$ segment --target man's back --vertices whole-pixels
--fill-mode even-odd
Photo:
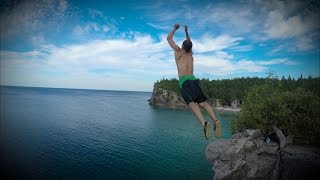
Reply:
[[[181,95],[185,102],[191,109],[203,127],[203,130],[207,141],[211,135],[209,131],[210,127],[210,123],[206,122],[200,110],[199,105],[206,110],[213,122],[215,126],[215,134],[217,138],[221,137],[221,127],[219,122],[216,118],[212,108],[206,101],[206,97],[203,93],[199,85],[198,80],[193,74],[193,64],[192,43],[186,25],[185,26],[186,39],[183,43],[181,48],[173,41],[173,37],[175,32],[180,26],[179,24],[175,24],[173,29],[170,32],[167,37],[168,42],[171,47],[174,51],[175,59],[178,71],[179,81],[178,83],[180,88]]]
[[[186,39],[183,43],[182,48],[181,48],[178,46],[176,44],[173,40],[173,36],[174,32],[181,26],[179,24],[175,24],[174,29],[168,34],[167,38],[169,45],[173,48],[175,57],[176,65],[177,65],[178,73],[179,78],[185,75],[192,76],[193,74],[193,62],[192,49],[192,43],[190,39],[190,37],[187,30],[187,26],[185,26],[186,38]]]
[[[194,60],[193,59],[192,52],[187,53],[182,49],[178,50],[180,51],[174,51],[175,59],[178,71],[178,76],[180,77],[184,75],[193,75],[193,64]]]

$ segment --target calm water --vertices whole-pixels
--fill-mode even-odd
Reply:
[[[215,140],[214,135],[209,142],[205,140],[201,126],[190,111],[153,108],[149,106],[147,101],[152,93],[139,92],[107,91],[59,89],[39,88],[1,87],[1,152],[6,171],[27,177],[42,178],[105,179],[109,177],[117,177],[143,179],[157,178],[162,179],[213,179],[212,164],[205,159],[205,149],[208,144]],[[226,116],[218,115],[223,127],[223,138],[229,138],[231,134],[229,129],[230,115]]]

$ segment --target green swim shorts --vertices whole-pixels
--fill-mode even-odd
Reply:
[[[188,80],[197,80],[197,78],[193,75],[184,75],[180,77],[179,78],[179,87],[182,88],[183,83]]]

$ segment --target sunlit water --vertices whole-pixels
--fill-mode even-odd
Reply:
[[[205,149],[207,145],[215,140],[213,135],[209,142],[205,140],[201,126],[190,111],[184,110],[175,110],[150,107],[147,101],[152,93],[144,92],[105,91],[38,88],[6,87],[1,87],[1,153],[4,157],[3,161],[7,172],[19,174],[25,177],[42,178],[104,179],[112,177],[122,178],[151,179],[155,178],[164,179],[212,179],[213,175],[211,163],[205,159]],[[223,138],[230,138],[231,134],[229,130],[231,115],[217,115],[223,126]]]

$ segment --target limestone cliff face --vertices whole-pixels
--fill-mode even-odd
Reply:
[[[176,109],[187,108],[187,106],[186,104],[180,95],[179,96],[176,92],[167,90],[160,88],[155,84],[154,86],[152,95],[150,99],[149,100],[149,104],[156,107],[165,107],[172,108]]]
[[[176,92],[160,88],[156,83],[154,86],[152,95],[150,99],[148,100],[150,105],[157,107],[164,107],[176,109],[183,109],[188,108],[188,107],[181,96],[177,93]],[[213,107],[219,108],[222,107],[222,106],[219,99],[208,99],[207,102]]]
[[[266,143],[259,130],[246,130],[246,132],[234,134],[230,140],[218,140],[213,143],[209,144],[206,150],[206,158],[213,163],[215,174],[214,179],[273,179],[307,179],[312,178],[312,175],[317,175],[318,171],[320,168],[320,148],[308,146],[298,146],[290,145],[280,150],[279,145],[275,142]]]

